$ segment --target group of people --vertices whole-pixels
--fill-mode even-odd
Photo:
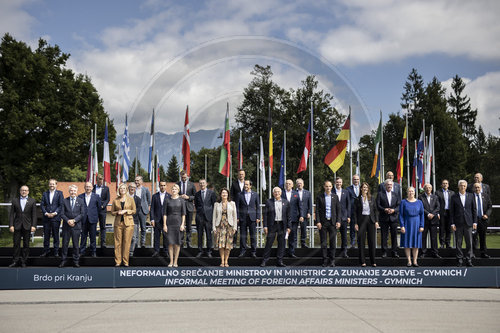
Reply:
[[[252,190],[252,182],[245,178],[245,170],[240,170],[230,189],[224,188],[219,191],[219,200],[204,178],[200,180],[198,192],[185,172],[181,172],[181,181],[173,185],[169,194],[166,181],[160,182],[158,192],[151,196],[149,189],[143,186],[143,177],[137,176],[134,183],[120,184],[116,200],[112,200],[111,211],[114,218],[114,246],[116,266],[129,266],[129,260],[136,247],[145,247],[147,214],[154,231],[153,257],[164,255],[170,258],[169,267],[177,267],[180,248],[184,245],[191,247],[191,223],[195,210],[198,241],[198,257],[212,257],[212,248],[218,249],[222,267],[228,267],[229,254],[237,242],[239,229],[239,257],[250,256],[256,259],[257,239],[257,225],[262,221],[266,242],[261,267],[267,266],[273,245],[277,239],[277,266],[284,267],[285,248],[288,239],[288,257],[296,258],[295,250],[298,246],[298,234],[301,230],[300,245],[306,249],[307,223],[313,214],[311,193],[304,189],[304,181],[298,178],[294,184],[292,180],[286,180],[284,188],[273,187],[272,198],[266,201],[262,216],[258,194]],[[384,182],[378,186],[376,197],[367,183],[360,183],[359,175],[354,175],[350,186],[343,188],[343,179],[335,178],[335,188],[330,180],[323,183],[324,192],[316,197],[315,223],[319,233],[324,267],[335,266],[335,254],[338,231],[341,237],[340,256],[348,258],[347,249],[358,244],[360,266],[366,266],[365,244],[367,240],[370,264],[376,267],[375,256],[377,227],[381,229],[382,257],[399,257],[397,235],[399,224],[400,230],[400,246],[404,248],[408,266],[418,266],[417,258],[424,255],[440,258],[438,251],[438,232],[441,248],[450,248],[451,231],[455,232],[457,264],[472,266],[474,235],[479,237],[481,256],[487,259],[486,232],[492,208],[489,185],[482,183],[482,174],[475,174],[475,183],[468,186],[466,180],[459,180],[457,193],[451,191],[447,180],[442,181],[441,189],[432,194],[432,185],[425,184],[424,193],[417,198],[414,187],[408,188],[406,199],[402,200],[400,185],[393,181],[394,175],[389,171]],[[41,205],[44,237],[42,257],[50,255],[50,239],[53,238],[54,256],[59,257],[59,229],[62,220],[62,249],[60,267],[67,266],[69,241],[73,240],[72,261],[74,267],[79,267],[80,255],[96,256],[98,222],[100,227],[100,246],[106,248],[106,209],[110,201],[109,188],[103,184],[103,177],[99,175],[95,186],[88,182],[84,186],[85,192],[77,196],[78,189],[76,185],[69,186],[69,196],[65,198],[57,188],[57,180],[49,180],[49,190],[43,193]],[[36,228],[36,201],[28,196],[29,188],[25,185],[20,188],[20,197],[13,200],[9,218],[10,230],[14,235],[14,255],[11,267],[26,266],[30,235]],[[427,234],[430,234],[431,245],[427,250]],[[464,253],[461,242],[465,239],[466,248]],[[388,247],[389,231],[391,235],[391,248]],[[202,247],[205,234],[206,248]],[[248,234],[251,241],[247,245]]]

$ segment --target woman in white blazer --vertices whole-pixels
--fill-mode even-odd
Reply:
[[[220,267],[229,267],[228,260],[233,244],[233,239],[234,235],[237,230],[237,215],[235,201],[230,201],[229,194],[229,190],[223,187],[220,191],[220,202],[215,203],[213,211],[213,231],[215,235],[215,247],[219,249],[221,260]]]

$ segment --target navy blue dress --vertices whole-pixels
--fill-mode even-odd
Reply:
[[[422,248],[422,234],[418,229],[424,227],[424,210],[422,202],[419,199],[414,202],[410,202],[404,198],[400,205],[400,212],[399,216],[400,222],[400,227],[405,227],[405,234],[401,233],[400,240],[400,246],[404,248]]]

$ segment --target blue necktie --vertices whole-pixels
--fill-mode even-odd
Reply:
[[[478,205],[477,209],[478,217],[481,218],[482,218],[482,210],[481,199],[478,193],[477,195],[476,193]]]

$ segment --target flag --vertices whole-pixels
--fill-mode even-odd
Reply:
[[[375,142],[375,154],[372,166],[371,174],[370,177],[376,177],[380,179],[380,175],[379,174],[380,170],[379,163],[379,149],[382,139],[382,118],[380,118],[379,125],[376,134],[374,144]]]
[[[399,154],[398,155],[398,162],[396,170],[397,176],[397,182],[401,182],[402,177],[403,179],[404,160],[404,156],[405,148],[407,144],[407,128],[405,125],[404,131],[403,138]]]
[[[120,160],[119,152],[116,156],[115,168],[116,176],[116,191],[118,194],[118,189],[120,185],[120,175],[121,173],[119,160]]]
[[[309,123],[305,139],[305,145],[299,166],[297,172],[298,173],[299,173],[306,170],[309,156],[311,149],[311,144],[312,140],[311,139],[311,124]]]
[[[334,173],[344,164],[345,156],[347,148],[347,144],[349,139],[350,125],[350,116],[348,116],[346,121],[341,130],[337,138],[338,143],[328,152],[324,159],[324,163],[327,164]]]
[[[355,172],[359,177],[360,175],[360,167],[359,154],[359,150],[357,151],[356,166],[356,172]]]
[[[230,141],[229,118],[229,106],[227,103],[227,109],[225,119],[223,142],[221,150],[219,165],[219,173],[229,178],[230,171],[230,167],[231,163],[229,153],[230,155]]]
[[[158,152],[156,152],[156,175],[157,187],[157,191],[159,191],[160,175],[160,166],[159,161]]]
[[[413,187],[416,189],[417,185],[416,184],[417,166],[418,162],[417,164],[418,159],[417,154],[417,147],[415,144],[415,150],[413,162],[412,178],[411,185]]]
[[[128,134],[128,119],[126,114],[125,130],[124,131],[122,146],[123,150],[123,173],[122,180],[123,182],[127,182],[129,177],[129,169],[131,164],[130,159],[130,146]]]
[[[285,165],[284,154],[285,146],[283,145],[281,153],[280,166],[279,182],[278,185],[279,187],[284,188],[285,180]]]
[[[422,131],[420,137],[419,141],[417,145],[417,172],[418,186],[420,189],[424,187],[423,186],[425,181],[424,172],[425,174],[424,165],[424,153],[425,143],[424,145],[425,136],[424,131]]]
[[[434,157],[434,139],[433,126],[431,126],[430,132],[428,140],[428,144],[427,155],[425,173],[425,183],[431,183],[431,172],[432,160]]]
[[[187,105],[186,109],[183,140],[182,143],[183,166],[184,171],[187,173],[187,176],[190,176],[190,137],[189,124],[188,111],[188,107]]]
[[[104,182],[109,184],[110,183],[111,183],[110,160],[109,151],[108,130],[107,122],[106,120],[105,131],[104,139],[103,160],[103,164]]]
[[[154,160],[153,162],[153,157],[154,151],[153,153],[154,137],[154,109],[153,111],[151,124],[150,135],[150,140],[149,153],[149,157],[148,168],[149,178],[152,179],[153,173],[154,171],[153,166]]]
[[[376,177],[378,180],[378,184],[381,184],[383,181],[383,179],[381,171],[381,158],[378,158],[377,160],[376,173]],[[381,147],[379,150],[379,156],[381,156]]]
[[[266,191],[266,178],[265,171],[264,156],[263,141],[261,136],[260,139],[260,158],[259,167],[261,175],[260,176],[261,186],[262,190]]]
[[[238,168],[241,169],[243,168],[243,164],[242,147],[242,141],[241,132],[240,130],[240,135],[238,145],[237,159],[238,163]]]
[[[273,139],[272,126],[271,109],[269,104],[268,129],[269,127],[268,133],[269,131],[269,166],[271,174],[273,173]]]
[[[89,149],[88,160],[87,169],[86,182],[92,182],[93,180],[93,132],[91,129],[91,136]]]

